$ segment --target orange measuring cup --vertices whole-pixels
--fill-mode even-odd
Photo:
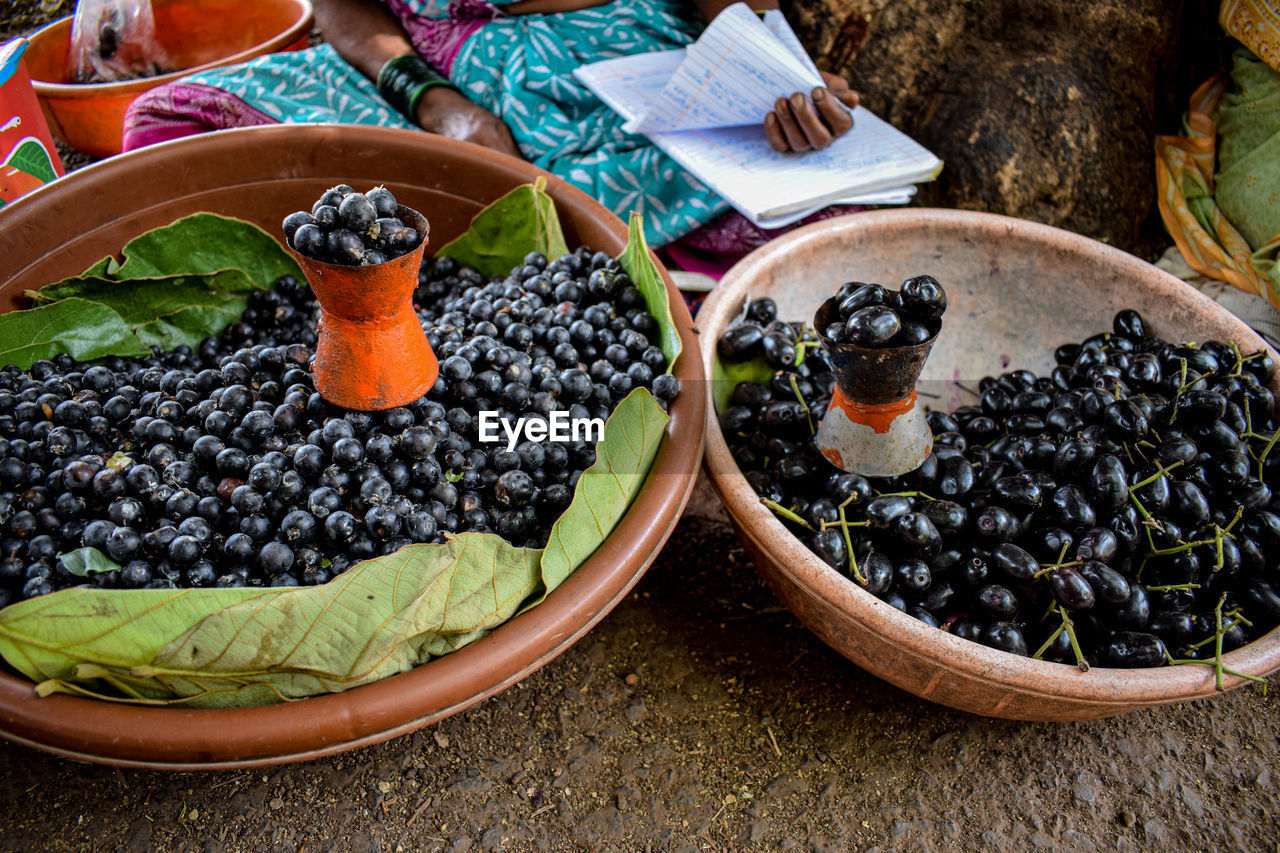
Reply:
[[[424,395],[434,385],[439,373],[438,362],[411,302],[429,233],[429,221],[417,211],[400,205],[396,216],[419,232],[423,240],[412,252],[379,264],[359,266],[332,264],[308,258],[289,248],[301,267],[322,309],[312,376],[317,390],[328,402],[350,409],[373,411],[401,406]]]

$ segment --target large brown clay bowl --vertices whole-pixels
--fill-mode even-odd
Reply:
[[[1048,372],[1056,345],[1110,329],[1113,315],[1122,308],[1138,309],[1154,333],[1175,340],[1235,340],[1246,352],[1266,346],[1259,336],[1214,302],[1171,276],[1130,255],[1078,235],[1021,220],[971,212],[913,209],[858,214],[806,226],[757,250],[732,269],[702,307],[697,320],[704,368],[710,375],[717,337],[738,316],[745,297],[773,297],[781,318],[810,321],[823,300],[846,280],[879,281],[895,287],[906,277],[929,272],[942,280],[951,301],[944,326],[925,367],[920,390],[942,395],[928,402],[945,409],[973,400],[948,383],[1020,368]],[[821,639],[862,668],[914,694],[951,707],[988,716],[1030,720],[1069,720],[1102,717],[1150,706],[1214,695],[1214,673],[1208,666],[1186,665],[1144,670],[1092,668],[1087,674],[1072,666],[1019,657],[963,640],[924,624],[870,595],[813,554],[763,506],[731,458],[709,402],[706,467],[757,567],[783,602]],[[1236,671],[1262,677],[1280,668],[1280,630],[1274,630],[1257,641],[1225,656],[1225,664]],[[1245,680],[1228,676],[1224,688],[1239,687]]]
[[[608,540],[541,604],[507,622],[485,638],[406,673],[342,693],[245,710],[191,710],[126,706],[64,695],[36,698],[31,681],[0,670],[0,736],[66,756],[112,764],[189,769],[262,765],[312,758],[389,739],[449,716],[517,682],[564,651],[611,610],[641,577],[672,531],[692,489],[702,451],[705,418],[701,368],[692,323],[681,297],[663,272],[685,351],[674,370],[686,390],[671,407],[671,421],[644,486]],[[164,144],[96,164],[37,191],[0,212],[6,248],[0,280],[0,312],[16,308],[21,293],[83,270],[138,234],[200,210],[244,218],[276,234],[284,217],[339,182],[363,189],[384,183],[402,203],[429,217],[433,245],[442,246],[465,229],[475,212],[512,189],[543,176],[557,205],[570,247],[585,244],[617,256],[628,242],[625,224],[587,195],[524,162],[482,148],[418,132],[365,127],[277,126],[228,131]]]
[[[270,53],[305,48],[314,19],[310,0],[155,0],[152,5],[157,41],[166,49],[175,70],[166,74],[113,83],[75,84],[69,59],[72,18],[68,16],[51,23],[33,34],[25,57],[34,87],[53,131],[73,148],[100,158],[121,152],[124,116],[131,102],[143,92],[198,71],[235,64]]]

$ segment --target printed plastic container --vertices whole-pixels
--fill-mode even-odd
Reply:
[[[31,82],[23,57],[28,45],[27,39],[19,38],[0,46],[0,156],[0,207],[10,204],[26,193],[63,175],[64,170]]]

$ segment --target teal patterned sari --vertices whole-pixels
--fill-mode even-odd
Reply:
[[[522,154],[531,162],[576,185],[624,219],[633,211],[645,215],[646,237],[654,247],[664,245],[706,223],[729,207],[722,199],[678,166],[644,137],[622,131],[622,119],[573,78],[572,71],[580,65],[610,58],[685,46],[696,38],[703,25],[690,5],[676,0],[620,0],[593,8],[545,15],[504,16],[494,7],[468,0],[449,4],[434,0],[388,0],[388,5],[404,25],[415,47],[473,101],[487,108],[507,123]],[[329,45],[303,51],[267,56],[238,66],[192,75],[181,82],[215,87],[280,122],[333,122],[405,127],[412,126],[383,100],[372,83],[343,60]],[[441,28],[440,23],[457,23],[462,16],[469,20],[462,28]]]

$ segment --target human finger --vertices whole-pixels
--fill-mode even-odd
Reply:
[[[820,74],[824,82],[824,86],[834,94],[849,88],[847,82],[844,78],[830,72],[822,71]]]
[[[785,152],[789,150],[789,144],[784,134],[775,112],[771,112],[765,116],[764,124],[764,128],[766,139],[772,148],[776,151],[781,152]]]
[[[834,137],[829,129],[819,118],[814,106],[807,97],[800,93],[794,93],[789,100],[792,112],[800,128],[805,135],[808,142],[814,149],[820,150],[830,145]],[[815,97],[824,90],[815,88]]]
[[[809,149],[809,143],[805,135],[800,129],[793,116],[787,98],[778,98],[775,104],[775,114],[787,140],[790,150],[797,151],[803,151]]]
[[[821,72],[826,88],[838,100],[850,109],[856,107],[860,100],[858,93],[852,90],[844,78],[828,72]]]
[[[828,90],[819,88],[813,91],[812,99],[819,116],[835,138],[848,132],[853,126],[853,117]]]

